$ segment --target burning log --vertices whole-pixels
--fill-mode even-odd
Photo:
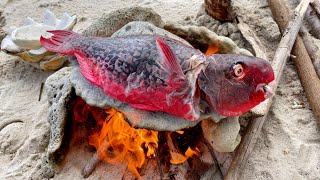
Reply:
[[[205,6],[205,10],[207,14],[218,20],[223,21],[230,21],[234,18],[233,13],[231,7],[231,0],[205,0],[204,2]]]

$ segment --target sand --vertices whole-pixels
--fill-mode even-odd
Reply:
[[[310,109],[294,65],[289,60],[275,97],[273,105],[254,150],[242,175],[241,179],[251,180],[258,179],[264,180],[275,179],[320,179],[320,131]],[[41,85],[50,74],[39,70],[23,62],[12,56],[7,55],[1,52],[0,57],[0,165],[0,179],[29,179],[40,164],[49,140],[49,125],[47,121],[48,106],[45,89],[39,102],[38,100]],[[77,15],[79,21],[73,30],[82,31],[103,13],[112,11],[121,8],[136,5],[152,8],[161,15],[164,21],[176,21],[184,23],[184,19],[195,18],[203,0],[137,0],[122,1],[110,0],[106,1],[56,0],[45,1],[41,0],[1,0],[0,4],[7,21],[6,30],[11,26],[18,26],[22,24],[25,17],[30,16],[36,20],[40,21],[44,11],[47,7],[59,17],[65,12]],[[280,38],[280,34],[265,0],[249,0],[245,2],[238,0],[234,0],[233,4],[237,13],[256,33],[267,49],[267,56],[271,61]],[[75,161],[73,165],[69,163],[54,179],[81,179],[80,172]],[[293,109],[294,103],[303,104],[303,108]],[[291,8],[297,5],[298,1],[290,0]],[[108,165],[103,165],[98,169],[102,170]],[[68,157],[77,157],[75,153]],[[104,177],[94,176],[99,180]],[[316,45],[320,46],[320,42],[318,40]]]

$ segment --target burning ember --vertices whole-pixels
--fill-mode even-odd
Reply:
[[[89,144],[95,147],[97,154],[100,159],[112,164],[126,163],[129,170],[137,177],[141,177],[137,168],[141,168],[147,158],[157,157],[159,142],[159,135],[158,131],[143,129],[136,129],[128,123],[120,112],[112,108],[105,110],[88,106],[82,98],[77,98],[73,107],[74,118],[77,122],[82,123],[87,122],[91,115],[95,122],[90,123],[94,123],[93,128],[89,129]],[[166,141],[166,145],[161,147],[167,147],[169,152],[171,164],[180,164],[186,161],[189,157],[198,156],[200,151],[196,148],[192,148],[188,147],[184,154],[181,152],[181,148],[176,148],[171,136],[174,133],[178,135],[183,135],[185,131],[176,131],[178,132],[166,132],[161,134],[165,134]]]

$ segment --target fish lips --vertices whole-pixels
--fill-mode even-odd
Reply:
[[[271,82],[267,84],[263,83],[258,84],[256,88],[256,91],[263,91],[264,93],[264,98],[267,99],[275,95],[276,83],[276,81],[275,80],[271,81]]]

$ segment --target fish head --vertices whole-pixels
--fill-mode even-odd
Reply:
[[[216,55],[211,55],[206,58],[207,65],[199,75],[198,82],[200,88],[204,93],[207,101],[220,115],[227,116],[238,116],[248,111],[266,99],[273,95],[273,85],[275,85],[274,76],[274,72],[270,64],[265,60],[259,58],[243,55],[221,54],[214,54]]]

